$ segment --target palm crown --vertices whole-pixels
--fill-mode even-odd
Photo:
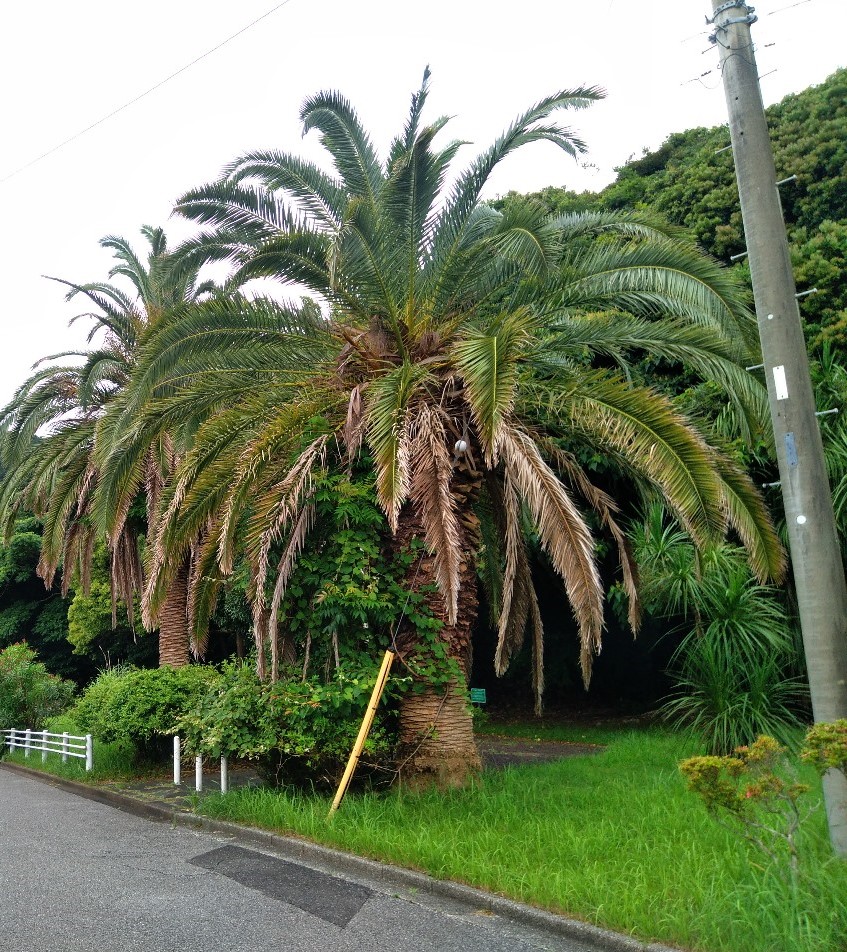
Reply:
[[[335,176],[286,153],[252,153],[231,164],[220,181],[188,193],[177,210],[207,227],[177,257],[189,272],[208,261],[231,261],[234,287],[262,277],[307,289],[323,304],[286,305],[267,297],[221,299],[181,310],[152,330],[115,422],[113,455],[127,459],[155,428],[192,420],[198,428],[178,475],[164,494],[147,599],[151,611],[161,599],[179,557],[202,535],[192,598],[197,626],[206,623],[216,587],[231,568],[240,539],[254,573],[254,610],[259,638],[273,615],[312,520],[311,475],[332,454],[342,463],[363,452],[373,461],[378,496],[398,548],[421,536],[429,554],[414,575],[420,585],[437,582],[443,636],[467,673],[476,602],[477,555],[500,593],[498,668],[503,671],[528,626],[536,638],[536,688],[541,689],[540,615],[532,587],[522,525],[529,522],[566,587],[579,629],[585,678],[600,642],[604,604],[591,531],[574,498],[585,501],[618,543],[635,627],[638,595],[614,501],[585,477],[573,449],[587,445],[608,455],[645,492],[661,492],[697,544],[703,544],[733,528],[742,537],[757,575],[780,575],[783,556],[760,500],[747,477],[659,394],[629,381],[630,360],[642,353],[684,365],[724,386],[743,432],[764,418],[765,392],[743,369],[756,331],[745,302],[728,275],[679,232],[644,215],[593,214],[547,217],[532,207],[500,213],[480,199],[495,165],[520,146],[547,139],[574,156],[584,148],[576,136],[548,118],[556,109],[585,107],[601,95],[597,89],[575,89],[547,98],[523,114],[449,186],[444,183],[461,142],[434,147],[445,118],[425,126],[420,122],[428,88],[428,73],[383,164],[347,101],[334,92],[316,95],[301,110],[305,130],[318,130],[335,166]],[[117,478],[103,489],[118,506],[122,487]]]
[[[82,296],[92,308],[71,320],[90,319],[89,350],[52,355],[41,360],[0,415],[3,430],[2,459],[9,472],[0,499],[6,532],[22,509],[32,511],[44,519],[44,528],[39,572],[50,587],[60,564],[65,592],[75,572],[86,590],[98,531],[95,503],[102,472],[97,460],[98,432],[111,404],[121,396],[133,373],[141,341],[153,325],[178,306],[202,296],[211,286],[197,283],[197,273],[183,268],[179,275],[169,269],[167,241],[162,228],[145,226],[140,230],[150,246],[146,261],[140,259],[126,239],[109,235],[99,243],[113,252],[115,260],[106,281],[81,284],[54,278],[69,287],[67,301]],[[143,588],[143,573],[136,536],[125,520],[110,538],[113,614],[118,597],[124,601],[131,621],[133,597]],[[162,470],[148,457],[147,483],[153,505]],[[133,290],[129,293],[110,279],[123,277]]]

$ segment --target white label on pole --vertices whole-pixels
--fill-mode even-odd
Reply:
[[[773,367],[773,373],[775,388],[776,400],[784,400],[788,398],[788,392],[785,369],[783,365]]]

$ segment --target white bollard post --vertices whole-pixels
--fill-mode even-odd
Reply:
[[[173,742],[173,756],[174,760],[173,767],[173,781],[175,785],[181,785],[181,743],[179,735],[175,735]]]
[[[195,759],[195,788],[197,793],[202,792],[203,785],[202,768],[202,757],[198,756]]]
[[[41,732],[42,734],[42,741],[41,746],[42,750],[42,754],[41,758],[43,764],[47,759],[47,751],[48,733],[45,729]]]
[[[31,729],[26,729],[25,736],[25,757],[28,758],[30,754],[31,746]]]
[[[67,764],[69,745],[69,736],[68,732],[64,732],[62,736],[63,736],[62,745],[62,762]]]
[[[90,734],[85,735],[86,745],[86,772],[90,772],[93,767],[93,748],[92,735]]]
[[[221,793],[224,794],[228,792],[228,764],[226,756],[221,756],[220,765],[220,785]]]

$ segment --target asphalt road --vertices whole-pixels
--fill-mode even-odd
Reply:
[[[479,910],[434,908],[431,898],[421,902],[391,894],[386,884],[354,880],[278,858],[247,843],[147,820],[0,768],[0,948],[5,952],[273,952],[326,952],[527,952],[540,949],[583,952],[588,948],[563,938],[546,936],[499,916],[482,915]]]

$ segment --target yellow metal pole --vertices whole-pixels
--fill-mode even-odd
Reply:
[[[387,682],[394,655],[393,651],[387,650],[383,659],[381,667],[366,711],[343,776],[340,783],[328,815],[329,820],[337,810],[345,794],[357,765],[365,742],[370,731],[381,696]]]

